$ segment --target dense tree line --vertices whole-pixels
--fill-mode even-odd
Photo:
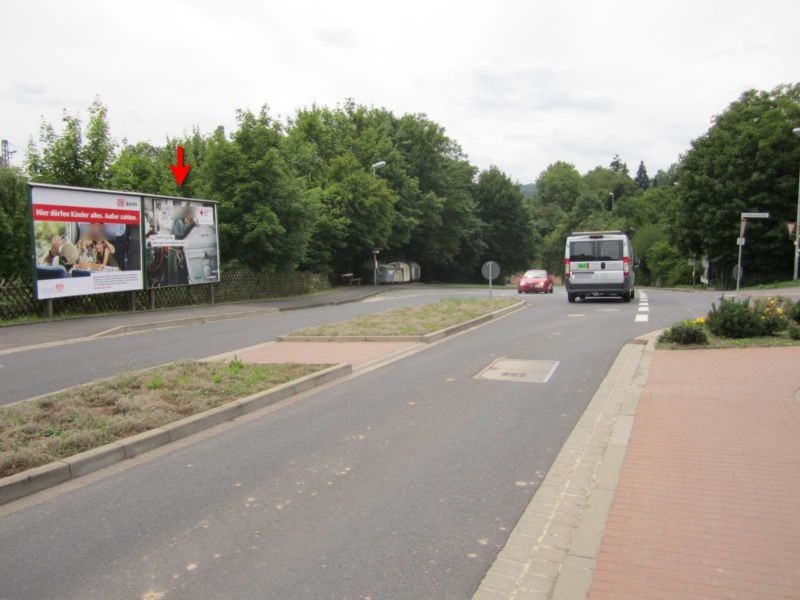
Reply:
[[[582,175],[570,163],[554,162],[539,176],[530,203],[537,243],[537,259],[552,270],[560,270],[566,235],[572,230],[621,229],[630,234],[641,265],[638,274],[642,282],[661,285],[692,284],[693,267],[689,260],[696,261],[695,280],[699,277],[701,256],[711,260],[711,276],[716,284],[732,284],[731,270],[737,259],[740,212],[769,211],[771,219],[751,222],[744,251],[745,277],[749,284],[791,278],[793,246],[785,224],[795,220],[800,152],[800,140],[791,131],[800,125],[800,84],[780,86],[771,91],[748,91],[712,120],[710,130],[692,142],[690,148],[674,165],[650,178],[642,161],[632,179],[622,158],[615,156],[607,167],[598,167]]]
[[[116,144],[109,131],[107,109],[98,99],[89,109],[85,125],[78,116],[63,114],[61,131],[44,122],[37,143],[30,143],[24,169],[0,169],[0,276],[12,276],[29,272],[26,180],[217,200],[220,204],[220,239],[225,267],[269,272],[303,270],[327,273],[333,278],[343,271],[369,274],[373,247],[382,249],[381,258],[416,260],[428,281],[476,280],[481,262],[494,258],[508,274],[535,265],[561,272],[565,237],[575,229],[623,229],[631,235],[640,261],[640,282],[667,285],[692,283],[691,259],[706,255],[724,272],[734,261],[741,210],[768,210],[773,218],[753,225],[744,251],[751,282],[789,277],[792,247],[784,224],[794,219],[800,144],[791,131],[800,124],[800,84],[768,91],[748,91],[726,109],[675,164],[651,177],[642,161],[633,176],[621,156],[582,174],[567,162],[553,162],[533,184],[520,186],[495,166],[480,172],[439,124],[420,114],[395,115],[390,111],[349,102],[335,108],[313,106],[300,110],[288,121],[273,119],[266,107],[257,112],[238,111],[235,131],[193,132],[156,146],[144,142]],[[180,144],[193,170],[182,187],[176,184],[168,168]],[[371,165],[385,160],[385,167],[373,172]]]
[[[24,171],[8,169],[2,180],[0,209],[25,222],[24,177],[40,182],[218,200],[219,204],[220,240],[224,267],[268,272],[302,270],[328,273],[334,278],[341,272],[371,273],[372,250],[380,247],[382,259],[407,259],[419,262],[427,279],[466,280],[477,278],[481,262],[490,258],[500,261],[508,273],[528,267],[534,255],[529,208],[516,183],[495,167],[479,173],[441,126],[422,115],[397,116],[384,109],[369,108],[349,102],[335,109],[315,106],[298,111],[287,123],[272,118],[265,106],[258,113],[238,111],[236,129],[227,135],[221,128],[209,135],[196,131],[158,147],[145,143],[115,145],[109,130],[106,107],[98,100],[89,109],[85,128],[78,117],[64,113],[61,132],[45,122],[37,143],[30,143]],[[192,169],[183,186],[177,186],[168,168],[180,144]],[[25,256],[28,247],[27,230],[3,219],[3,228],[12,234],[6,239]],[[4,276],[28,269],[25,259],[3,264]],[[385,167],[375,172],[370,166],[384,160]]]

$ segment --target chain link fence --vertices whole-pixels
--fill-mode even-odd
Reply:
[[[272,274],[229,271],[223,271],[219,282],[206,285],[193,285],[157,288],[151,291],[143,290],[136,292],[134,298],[136,310],[146,310],[152,307],[158,308],[188,306],[201,304],[242,302],[302,295],[323,291],[330,288],[330,283],[325,275],[302,272]],[[36,300],[32,283],[22,279],[0,280],[0,321],[35,319],[45,316],[45,303]],[[126,311],[131,309],[131,293],[108,293],[88,296],[75,296],[53,300],[53,317],[75,316]]]

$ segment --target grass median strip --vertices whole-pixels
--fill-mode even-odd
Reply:
[[[372,315],[363,315],[350,320],[296,331],[290,336],[325,337],[376,336],[408,336],[423,335],[462,323],[519,302],[516,298],[500,298],[496,299],[449,299],[426,305],[395,309]]]
[[[113,378],[0,409],[0,478],[8,476],[194,415],[324,369],[331,365],[293,363],[254,365],[235,359],[227,363],[182,361],[150,370],[120,374]]]

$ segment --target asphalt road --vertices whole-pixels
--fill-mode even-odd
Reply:
[[[707,311],[714,294],[649,291],[648,322],[637,322],[638,302],[598,301],[568,304],[563,293],[532,297],[528,308],[254,419],[26,507],[0,518],[0,599],[180,599],[467,598],[474,592],[622,345],[634,336]],[[2,357],[13,374],[15,395],[57,387],[62,379],[48,376],[51,370],[75,381],[110,373],[119,368],[162,362],[176,356],[203,356],[250,344],[298,327],[465,292],[447,291],[172,330]],[[548,384],[477,380],[472,377],[498,356],[561,361]],[[8,372],[2,372],[4,395]]]

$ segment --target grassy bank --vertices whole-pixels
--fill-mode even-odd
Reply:
[[[286,364],[252,365],[235,360],[229,363],[179,362],[149,370],[122,374],[113,378],[0,409],[0,478],[94,448],[113,441],[161,426],[312,373],[331,365]]]
[[[422,335],[468,321],[472,319],[518,302],[516,298],[492,299],[450,299],[422,306],[395,309],[372,315],[360,316],[350,320],[296,331],[290,335],[315,336],[405,336]]]

